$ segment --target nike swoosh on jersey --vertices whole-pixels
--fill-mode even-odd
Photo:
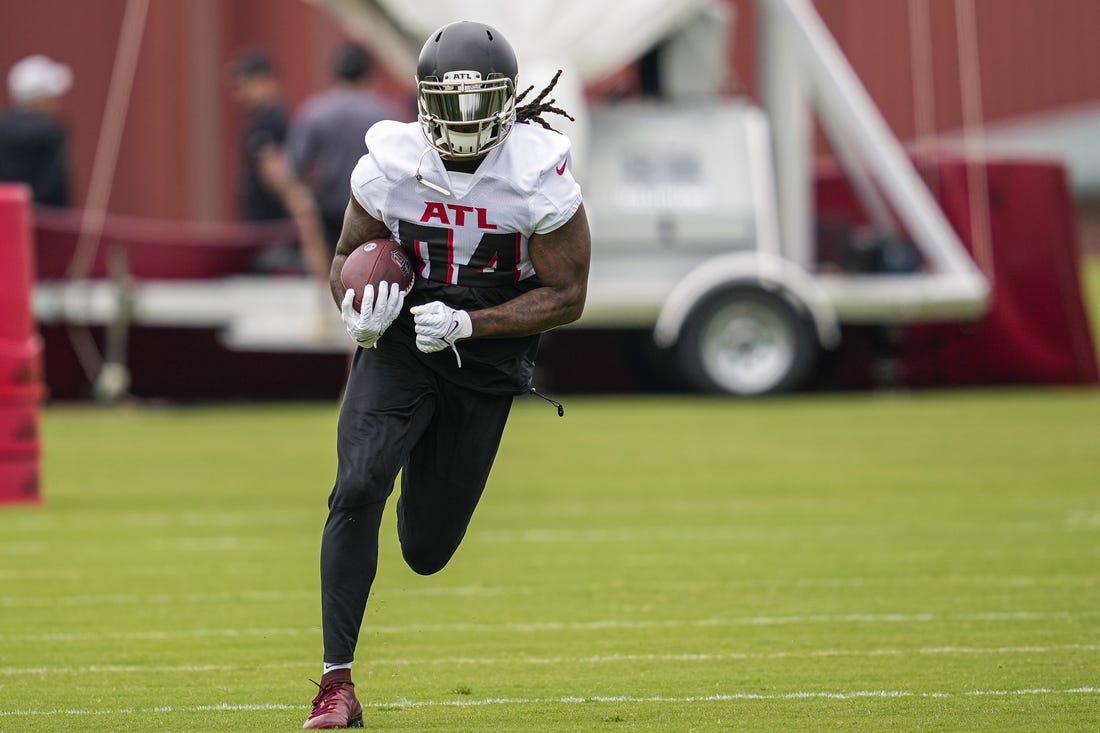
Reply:
[[[566,167],[567,161],[563,161],[561,165],[561,166],[556,168],[556,171],[558,175],[563,175],[566,169]]]

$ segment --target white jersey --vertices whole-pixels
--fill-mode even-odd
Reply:
[[[462,368],[448,351],[422,355],[413,345],[415,334],[409,307],[437,299],[455,308],[477,311],[512,299],[541,286],[527,250],[532,235],[550,233],[571,219],[581,206],[581,192],[569,169],[569,138],[530,124],[515,124],[503,144],[490,151],[472,174],[447,170],[437,152],[426,143],[418,123],[383,121],[372,126],[365,137],[369,153],[361,158],[351,177],[351,193],[368,214],[383,222],[412,259],[418,274],[403,311],[387,331],[382,345],[406,342],[410,354],[452,382],[481,391],[516,394],[529,389],[539,335],[462,341]]]
[[[566,136],[529,124],[515,124],[503,144],[491,151],[472,174],[446,170],[438,153],[427,145],[418,123],[383,122],[373,125],[365,136],[368,152],[360,160],[351,177],[351,193],[370,215],[381,221],[416,260],[418,279],[469,287],[491,287],[524,281],[536,275],[527,253],[530,236],[550,232],[567,222],[581,205],[581,191],[569,168],[570,143]]]

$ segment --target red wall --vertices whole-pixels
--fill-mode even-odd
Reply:
[[[225,65],[242,49],[254,44],[268,47],[280,62],[287,100],[292,106],[325,82],[328,55],[343,35],[326,14],[303,0],[152,0],[109,208],[111,212],[171,219],[227,220],[236,217],[236,135],[241,123],[225,74]],[[987,121],[1100,98],[1100,3],[1095,0],[972,0],[980,71],[980,106]],[[926,9],[932,39],[933,129],[939,131],[955,129],[963,122],[955,0],[814,0],[817,7],[896,133],[904,139],[912,137],[917,125],[909,21],[910,4]],[[5,69],[24,55],[41,51],[74,66],[77,82],[64,107],[72,128],[76,198],[85,201],[126,0],[0,0],[0,68]],[[756,93],[755,0],[726,0],[738,14],[730,63],[743,89]],[[387,76],[383,88],[401,100],[407,93],[404,81]]]
[[[963,48],[976,44],[980,75],[980,102],[986,122],[1100,98],[1100,3],[1090,0],[973,0],[974,33],[967,34],[965,22],[961,30]],[[816,5],[896,133],[906,139],[914,134],[914,118],[909,12],[909,0],[862,2],[858,0],[817,0]],[[917,6],[926,8],[933,48],[931,73],[934,84],[935,125],[938,130],[957,128],[963,123],[960,83],[960,26],[956,18],[956,0],[913,0]]]
[[[325,14],[301,0],[150,0],[136,75],[108,209],[115,213],[174,219],[223,220],[236,218],[237,133],[244,118],[234,102],[226,68],[239,51],[257,45],[268,49],[278,62],[287,100],[293,106],[327,81],[328,56],[344,36]],[[45,53],[74,67],[75,83],[62,108],[72,133],[74,193],[78,203],[86,200],[127,0],[76,2],[69,0],[0,0],[0,67],[6,71],[17,59],[32,53]],[[396,93],[401,86],[388,76],[382,80],[385,91]]]

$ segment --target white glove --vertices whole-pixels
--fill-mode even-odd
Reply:
[[[450,347],[454,351],[459,368],[461,366],[461,358],[455,345],[456,340],[470,337],[472,333],[471,319],[466,311],[453,309],[438,300],[409,309],[414,318],[417,348],[424,353],[433,353]]]
[[[360,311],[356,310],[354,304],[355,290],[347,289],[341,305],[342,320],[349,334],[363,348],[372,348],[386,329],[390,326],[402,310],[405,294],[398,283],[390,285],[383,280],[379,285],[377,302],[374,297],[374,289],[372,285],[365,286]]]

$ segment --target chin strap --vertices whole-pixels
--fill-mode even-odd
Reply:
[[[439,193],[444,196],[450,196],[451,192],[439,185],[424,178],[420,172],[424,157],[433,150],[431,147],[427,147],[420,157],[415,173],[415,178],[417,182]]]

